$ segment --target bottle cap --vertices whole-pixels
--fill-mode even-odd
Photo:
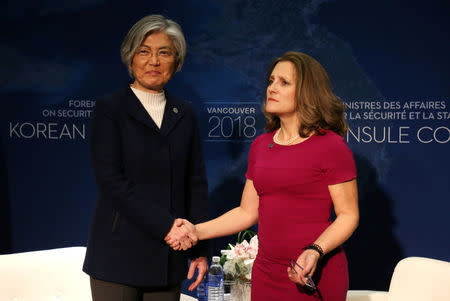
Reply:
[[[220,257],[218,256],[213,256],[212,258],[212,262],[220,262]]]

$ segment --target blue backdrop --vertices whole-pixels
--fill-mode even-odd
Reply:
[[[96,99],[121,87],[128,81],[127,70],[120,62],[119,47],[129,27],[146,14],[160,13],[179,22],[187,38],[188,50],[185,67],[167,86],[171,92],[193,103],[199,115],[209,183],[211,218],[239,204],[250,143],[262,131],[264,120],[259,107],[264,95],[265,72],[271,60],[289,50],[303,51],[321,62],[329,73],[335,91],[347,104],[347,117],[351,130],[346,138],[357,163],[361,218],[360,227],[346,245],[350,268],[350,287],[354,289],[387,289],[394,265],[402,258],[409,256],[424,256],[450,261],[449,218],[450,85],[449,3],[442,1],[328,0],[234,1],[192,0],[141,1],[73,0],[62,1],[46,0],[39,3],[11,2],[0,4],[1,43],[0,52],[2,59],[0,97],[2,103],[0,165],[2,192],[0,207],[0,253],[7,253],[85,244],[96,193],[88,152],[89,118]],[[235,236],[214,240],[214,253],[235,241]]]

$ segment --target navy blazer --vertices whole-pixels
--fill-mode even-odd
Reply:
[[[115,94],[96,102],[91,129],[91,151],[93,168],[99,192],[91,227],[83,270],[96,279],[142,287],[162,286],[176,284],[186,278],[188,257],[194,258],[208,255],[208,248],[203,241],[187,252],[171,250],[163,240],[177,217],[185,218],[194,223],[205,221],[208,215],[207,200],[207,183],[196,115],[191,105],[172,96],[166,91],[166,104],[161,128],[159,129],[129,86]]]

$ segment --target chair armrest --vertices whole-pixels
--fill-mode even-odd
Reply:
[[[188,295],[184,294],[181,294],[180,297],[180,301],[197,301],[197,299]]]
[[[347,292],[347,296],[346,301],[387,301],[388,299],[388,292],[380,291],[360,290],[350,290]]]

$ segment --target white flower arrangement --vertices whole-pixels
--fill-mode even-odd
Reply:
[[[258,237],[253,231],[247,230],[242,236],[242,241],[241,238],[241,233],[239,233],[238,238],[238,243],[235,245],[229,244],[227,250],[221,250],[222,257],[221,261],[226,279],[233,280],[238,280],[238,279],[247,281],[251,280],[251,273],[254,261],[258,252]],[[247,242],[247,240],[243,239],[247,234],[251,237],[250,242]]]

